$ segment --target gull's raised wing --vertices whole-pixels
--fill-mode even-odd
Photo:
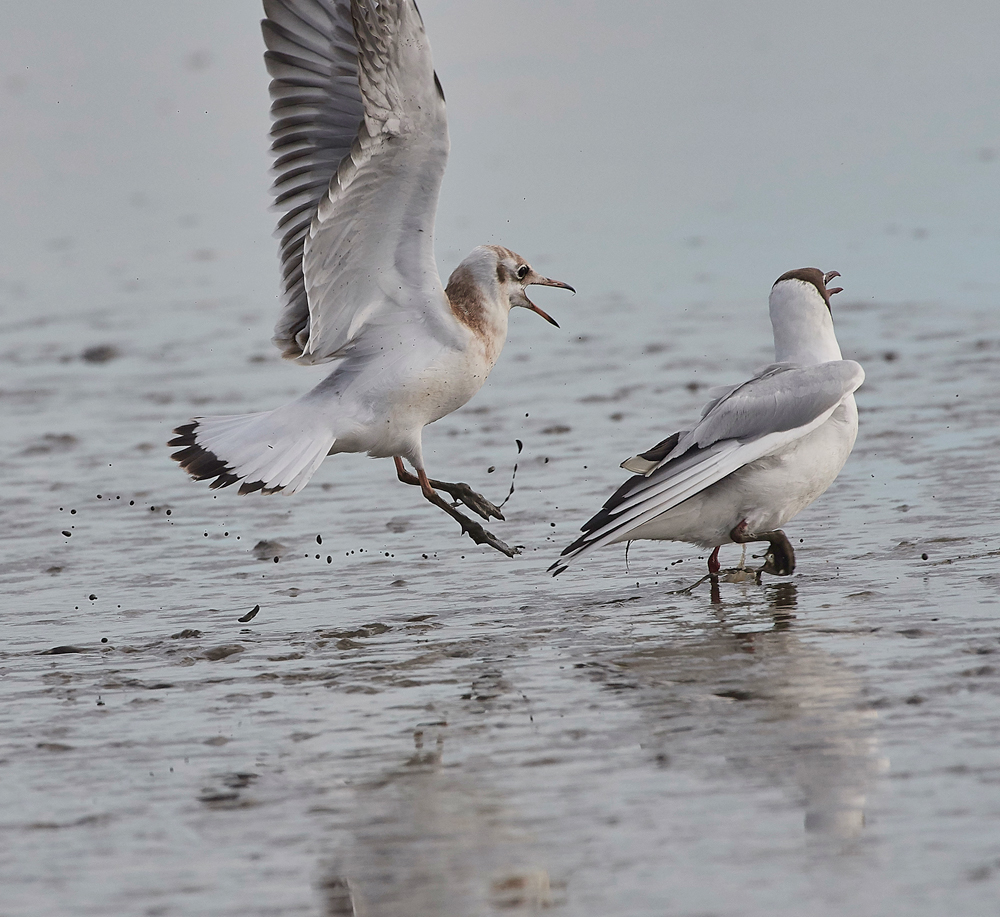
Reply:
[[[572,557],[613,541],[668,510],[749,463],[781,449],[823,424],[844,399],[861,385],[865,375],[858,362],[843,360],[808,366],[776,364],[707,405],[701,420],[692,430],[676,433],[648,452],[628,460],[622,465],[636,471],[606,502],[600,511],[582,527],[583,535],[561,553]],[[549,569],[565,568],[565,561],[560,561]]]
[[[301,356],[302,344],[308,341],[309,309],[303,274],[304,242],[321,198],[326,194],[333,176],[355,142],[365,111],[358,79],[358,56],[349,0],[264,0],[265,18],[261,24],[267,50],[264,55],[271,82],[272,151],[276,176],[272,189],[276,206],[282,213],[275,232],[279,237],[284,309],[275,330],[275,342],[289,357]]]
[[[433,255],[433,230],[437,199],[449,147],[443,95],[433,68],[428,41],[414,0],[265,0],[264,32],[271,83],[276,204],[285,212],[279,222],[285,305],[273,339],[284,355],[305,364],[334,359],[370,325],[433,319],[447,307]]]

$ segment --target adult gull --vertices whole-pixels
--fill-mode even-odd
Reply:
[[[713,549],[707,565],[713,578],[720,572],[719,549],[725,543],[743,544],[769,542],[761,572],[789,576],[795,569],[794,549],[780,527],[824,493],[837,477],[852,450],[858,430],[858,413],[853,393],[865,379],[861,365],[843,358],[834,330],[829,297],[842,289],[826,287],[839,273],[804,267],[781,275],[771,290],[769,308],[775,344],[775,361],[744,383],[716,391],[693,429],[676,432],[647,451],[622,462],[622,467],[634,473],[582,527],[583,535],[563,550],[560,559],[548,569],[556,575],[599,546],[642,539],[681,541]]]

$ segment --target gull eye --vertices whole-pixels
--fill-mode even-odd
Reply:
[[[530,269],[527,264],[523,264],[516,270],[516,275],[519,280],[523,280],[527,275]]]

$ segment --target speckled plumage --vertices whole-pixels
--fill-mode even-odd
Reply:
[[[505,342],[509,309],[518,305],[543,314],[523,293],[528,284],[569,287],[538,275],[521,257],[499,246],[479,246],[455,269],[446,292],[439,279],[433,248],[434,218],[449,147],[443,90],[436,76],[421,18],[412,0],[265,0],[264,38],[271,83],[276,205],[283,211],[278,223],[284,304],[273,338],[284,356],[304,364],[332,362],[332,374],[298,400],[266,413],[196,418],[176,429],[174,458],[196,479],[212,479],[214,488],[240,483],[240,493],[302,490],[327,454],[356,451],[395,459],[406,458],[417,469],[425,497],[437,503],[425,476],[421,445],[422,428],[465,404],[482,387]]]

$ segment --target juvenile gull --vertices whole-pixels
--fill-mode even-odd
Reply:
[[[847,460],[856,439],[859,418],[853,393],[863,382],[865,373],[859,363],[843,359],[833,326],[830,296],[842,290],[825,286],[840,273],[803,268],[781,275],[771,290],[769,308],[775,344],[775,361],[746,382],[709,393],[715,396],[703,409],[700,421],[691,429],[677,432],[650,449],[623,462],[622,467],[634,473],[582,528],[584,534],[563,551],[560,559],[548,569],[556,575],[591,550],[610,543],[643,539],[689,542],[713,550],[707,563],[712,577],[720,572],[719,548],[728,544],[758,542],[770,543],[761,572],[789,576],[795,568],[794,550],[780,527],[828,489]]]
[[[274,169],[284,306],[272,339],[285,357],[303,364],[334,362],[333,373],[296,401],[265,413],[197,418],[175,429],[173,458],[195,479],[212,479],[212,489],[239,483],[239,493],[301,491],[327,454],[356,451],[394,459],[398,480],[420,486],[424,497],[456,519],[477,544],[487,544],[512,557],[516,552],[437,494],[441,489],[485,519],[504,519],[499,509],[465,485],[429,480],[421,454],[421,429],[462,406],[480,389],[505,344],[509,310],[518,305],[557,323],[529,300],[524,290],[531,283],[573,290],[569,285],[539,275],[517,254],[496,244],[477,247],[453,272],[445,289],[440,281],[433,252],[434,215],[449,148],[444,98],[420,15],[413,0],[264,0],[263,31],[270,82]],[[415,477],[404,469],[403,458],[417,471]]]

